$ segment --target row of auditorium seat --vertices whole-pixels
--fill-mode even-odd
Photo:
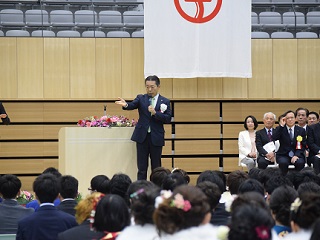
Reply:
[[[32,38],[33,37],[87,37],[106,38],[143,38],[144,36],[144,31],[134,31],[130,36],[130,33],[126,31],[110,31],[106,34],[102,31],[85,31],[81,33],[79,31],[73,30],[66,30],[58,31],[56,34],[54,31],[48,30],[36,30],[31,33]],[[5,37],[3,36],[12,37],[30,37],[30,33],[28,31],[24,30],[8,30],[4,35],[4,32],[0,30],[0,37]]]
[[[295,36],[294,35],[293,33],[284,31],[285,32],[273,32],[270,34],[267,32],[257,31],[255,32],[251,32],[251,38],[254,39],[266,39],[270,38],[277,39],[284,39],[297,38],[302,39],[300,38],[309,39],[315,38],[315,39],[319,37],[317,33],[313,32],[297,32]]]
[[[80,27],[94,27],[96,26],[117,28],[122,27],[144,27],[144,11],[125,11],[122,15],[119,11],[113,10],[108,10],[100,11],[99,14],[91,10],[77,10],[74,14],[68,10],[53,10],[49,13],[45,10],[36,9],[28,10],[24,13],[20,10],[16,9],[4,9],[0,11],[0,25],[3,27],[22,26],[35,27],[46,26],[59,27],[71,27],[75,26]]]
[[[251,13],[251,22],[253,28],[294,28],[296,27],[301,28],[305,28],[320,27],[320,11],[311,11],[306,14],[299,12],[284,12],[282,15],[278,12],[262,12],[258,14],[254,12]]]

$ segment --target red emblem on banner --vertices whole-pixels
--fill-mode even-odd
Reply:
[[[182,8],[180,2],[180,0],[174,0],[174,3],[177,10],[182,17],[188,21],[194,23],[204,23],[209,21],[213,19],[219,12],[221,8],[222,4],[222,0],[215,0],[217,1],[216,5],[213,10],[209,15],[205,16],[204,15],[205,10],[204,6],[204,2],[212,2],[212,0],[183,0],[186,2],[194,2],[196,5],[196,11],[195,16],[191,16],[186,13]]]

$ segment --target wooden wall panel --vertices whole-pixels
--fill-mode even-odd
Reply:
[[[242,168],[243,167],[238,166],[238,158],[224,158],[224,172],[231,172],[237,170],[247,170]]]
[[[272,88],[273,90],[272,73],[273,68],[272,63],[272,42],[268,39],[252,39],[252,78],[248,80],[248,98],[265,99],[272,98]]]
[[[320,70],[319,66],[320,60],[320,47],[318,39],[299,39],[298,42],[298,76],[297,97],[300,99],[319,99],[320,93],[319,95],[320,83],[319,78],[320,74]]]
[[[175,138],[219,138],[220,136],[220,125],[216,125],[210,124],[212,125],[206,124],[177,124],[175,127]]]
[[[95,99],[95,92],[96,88],[95,83],[95,58],[95,38],[70,38],[70,97],[74,99]]]
[[[18,68],[17,66],[18,74],[18,97],[23,99],[38,98],[43,98],[43,67],[44,63],[43,52],[44,54],[43,38],[17,38],[17,60]]]
[[[96,66],[95,68],[96,80],[95,90],[96,92],[95,96],[98,100],[99,98],[106,99],[115,99],[122,96],[121,92],[122,84],[122,76],[121,71],[122,67],[121,62],[122,64],[122,52],[121,39],[117,38],[113,39],[101,38],[103,39],[96,38],[96,46],[95,50],[96,54],[96,60],[95,58]]]
[[[174,163],[174,167],[176,168],[180,168],[188,172],[202,172],[206,170],[218,170],[219,168],[219,159],[217,158],[176,158]]]
[[[226,99],[235,99],[246,98],[248,97],[247,84],[248,79],[236,78],[223,78],[222,82],[223,84],[223,98]]]
[[[226,138],[238,138],[239,132],[244,130],[244,128],[243,124],[224,124],[223,127],[223,137]]]
[[[198,90],[197,97],[201,99],[203,98],[206,99],[211,99],[222,98],[223,95],[222,90],[222,83],[223,79],[221,78],[198,78],[198,84],[197,88]]]
[[[237,139],[235,140],[225,140],[223,143],[223,153],[226,154],[238,154],[239,152],[238,144],[238,140]],[[237,163],[238,165],[238,162]]]
[[[144,75],[144,43],[143,39],[121,39],[122,43],[122,61],[121,65],[122,67],[121,71],[122,77],[122,95],[119,97],[123,97],[125,99],[131,99],[135,98],[139,94],[146,92],[145,88]]]
[[[29,102],[18,102],[20,103],[13,102],[9,102],[4,104],[6,111],[8,114],[12,122],[22,122],[26,123],[33,122],[42,122],[43,120],[43,113],[44,115],[43,108],[43,103]]]
[[[172,153],[172,141],[170,140],[166,140],[165,142],[165,146],[164,146],[162,151],[162,155],[171,155]]]
[[[18,174],[16,175],[23,174],[35,174],[37,175],[42,173],[46,168],[51,167],[58,167],[58,159],[22,159],[24,160],[18,159],[11,159],[9,160],[0,160],[0,164],[1,166],[0,170],[0,174]],[[15,165],[14,169],[12,166],[13,161]]]
[[[273,98],[286,99],[297,99],[297,39],[273,39]]]
[[[44,99],[59,99],[63,98],[67,99],[70,98],[70,46],[69,44],[70,42],[68,38],[44,38],[44,91]]]
[[[37,176],[19,176],[19,178],[22,184],[21,189],[21,190],[30,191],[28,192],[33,192],[33,183],[36,177]]]
[[[186,141],[180,140],[182,141],[176,141],[175,144],[175,153],[178,154],[218,154],[220,149],[219,141],[215,140],[194,140]]]
[[[196,78],[192,78],[188,79],[174,79],[173,84],[173,98],[176,99],[194,99],[198,98],[197,93],[198,95],[198,89],[197,91],[198,85],[198,79]]]
[[[27,140],[34,139],[41,139],[45,138],[44,135],[44,126],[42,125],[0,125],[0,139],[3,140],[14,140],[29,139]]]
[[[1,99],[17,98],[18,96],[17,85],[18,87],[17,80],[17,43],[15,38],[7,37],[9,38],[1,38],[0,45],[0,67],[0,93]]]
[[[4,157],[43,157],[44,155],[44,142],[0,142],[1,150],[1,156]]]
[[[172,99],[173,97],[173,79],[171,78],[161,78],[160,81],[160,94],[169,99]]]
[[[190,121],[202,122],[205,121],[219,121],[219,103],[211,102],[213,103],[203,102],[176,102],[175,105],[175,111],[174,120],[177,121],[183,121],[181,122]]]

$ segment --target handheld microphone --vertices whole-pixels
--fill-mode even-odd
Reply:
[[[104,105],[104,116],[106,116],[106,113],[107,105]]]
[[[152,105],[152,97],[149,97],[149,105]]]

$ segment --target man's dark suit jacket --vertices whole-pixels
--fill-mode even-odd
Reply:
[[[148,106],[150,105],[148,94],[143,95],[138,95],[132,102],[128,103],[127,108],[122,108],[125,110],[129,110],[138,109],[139,115],[139,119],[132,136],[131,140],[136,141],[134,142],[142,143],[145,139],[147,135],[149,126],[150,126],[151,130],[151,141],[154,146],[164,146],[165,142],[164,141],[164,133],[165,133],[163,125],[165,123],[171,123],[171,117],[170,100],[160,95],[159,96],[155,108],[156,114],[152,116],[148,110]],[[166,104],[167,108],[162,114],[159,106],[162,104]]]
[[[289,152],[293,150],[294,156],[301,158],[305,158],[304,151],[305,151],[306,143],[306,134],[304,128],[302,128],[298,126],[294,126],[294,136],[292,142],[291,144],[291,142],[287,127],[287,126],[281,127],[283,126],[278,126],[274,131],[272,137],[273,141],[279,140],[280,144],[279,150],[277,151],[277,155],[280,156],[285,156],[289,157]],[[301,149],[296,149],[297,143],[297,136],[302,136]]]
[[[319,123],[309,126],[308,132],[308,136],[307,140],[309,149],[310,149],[309,156],[311,158],[316,155],[317,155],[320,150],[320,123]]]
[[[10,117],[9,119],[8,114],[6,118],[1,118],[2,122],[7,125],[10,124]],[[7,114],[4,107],[0,101],[0,114]]]
[[[68,200],[70,199],[62,201],[61,202],[57,207],[57,209],[72,215],[75,216],[76,211],[75,208],[77,204],[77,201],[73,199],[71,200],[72,199]]]
[[[260,156],[264,158],[268,152],[262,147],[266,144],[270,142],[265,128],[262,129],[256,132],[256,147],[260,158]],[[273,127],[272,132],[273,134],[275,129]]]
[[[64,212],[60,211],[55,207],[50,205],[44,205],[39,208],[35,213],[19,221],[18,225],[18,229],[16,237],[17,240],[38,240],[42,239],[49,240],[56,240],[59,233],[78,225],[76,222],[74,217]]]
[[[0,204],[0,234],[16,234],[18,226],[18,221],[19,221],[23,218],[28,216],[34,213],[34,209],[29,209],[19,205],[17,201],[12,199],[6,199],[1,203]]]
[[[100,232],[92,231],[90,229],[90,224],[89,220],[86,220],[78,226],[67,230],[61,233],[59,233],[58,238],[58,240],[70,240],[89,239],[100,239],[106,235],[104,232]]]

